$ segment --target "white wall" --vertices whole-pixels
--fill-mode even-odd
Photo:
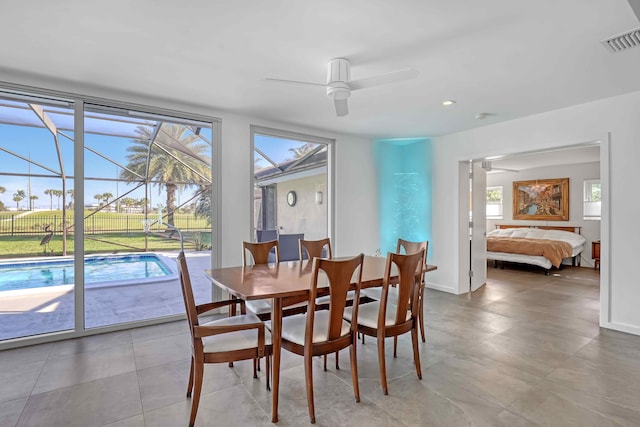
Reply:
[[[430,275],[430,281],[453,292],[463,291],[458,281],[458,230],[451,218],[458,216],[457,181],[457,161],[570,145],[594,141],[603,141],[601,148],[608,148],[609,152],[601,153],[601,180],[605,189],[609,187],[609,194],[603,193],[603,205],[609,205],[609,211],[603,211],[602,258],[601,282],[609,287],[601,290],[601,325],[640,335],[640,294],[637,287],[636,248],[638,244],[638,214],[640,210],[640,198],[629,196],[629,188],[637,179],[637,163],[640,157],[640,91],[628,94],[449,135],[435,139],[434,148],[435,163],[434,172],[434,214],[434,262],[440,268]]]
[[[495,224],[505,224],[565,226],[582,226],[581,233],[587,240],[582,258],[582,266],[588,266],[593,267],[593,261],[591,257],[591,242],[600,239],[600,221],[588,220],[583,220],[583,187],[585,179],[600,179],[600,162],[550,166],[529,169],[518,172],[511,172],[491,173],[487,174],[487,186],[503,186],[503,219],[487,219],[487,231],[495,230]],[[513,220],[513,182],[540,179],[566,178],[569,177],[569,221],[535,221]]]
[[[327,237],[327,206],[326,199],[327,179],[326,174],[323,174],[279,182],[276,187],[277,223],[281,234],[303,233],[306,240],[317,240]],[[295,191],[297,197],[295,206],[289,206],[287,202],[287,195],[289,191]],[[315,195],[319,190],[322,194],[323,199],[321,204],[315,203]]]

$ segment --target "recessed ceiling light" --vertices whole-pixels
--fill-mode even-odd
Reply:
[[[456,101],[452,100],[446,100],[442,102],[442,105],[445,106],[450,106],[456,103]]]

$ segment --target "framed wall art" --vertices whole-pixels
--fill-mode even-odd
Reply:
[[[513,182],[513,220],[520,220],[569,221],[569,178],[560,178],[558,179],[547,179],[523,181],[517,181]]]

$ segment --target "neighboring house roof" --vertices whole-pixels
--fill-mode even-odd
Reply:
[[[319,169],[326,169],[327,163],[327,151],[325,148],[324,150],[302,158],[294,159],[281,163],[277,166],[270,167],[259,170],[254,173],[254,176],[258,184],[266,184],[265,181],[273,182],[281,180],[286,176],[297,175],[303,172],[311,172],[318,169],[318,173],[323,172]]]

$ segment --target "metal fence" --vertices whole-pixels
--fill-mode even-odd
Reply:
[[[48,226],[50,230],[57,234],[63,232],[62,215],[52,215],[48,216],[38,215],[25,215],[10,213],[8,214],[0,214],[0,236],[35,235],[41,235],[46,234],[45,228]],[[84,219],[85,234],[126,233],[140,233],[144,231],[142,222],[144,215],[106,214],[100,216],[94,215]],[[174,215],[174,225],[182,231],[210,231],[210,227],[206,224],[206,220],[190,215]],[[73,234],[74,215],[67,215],[66,220],[68,233]],[[162,231],[165,227],[158,223],[151,225],[151,231]]]

